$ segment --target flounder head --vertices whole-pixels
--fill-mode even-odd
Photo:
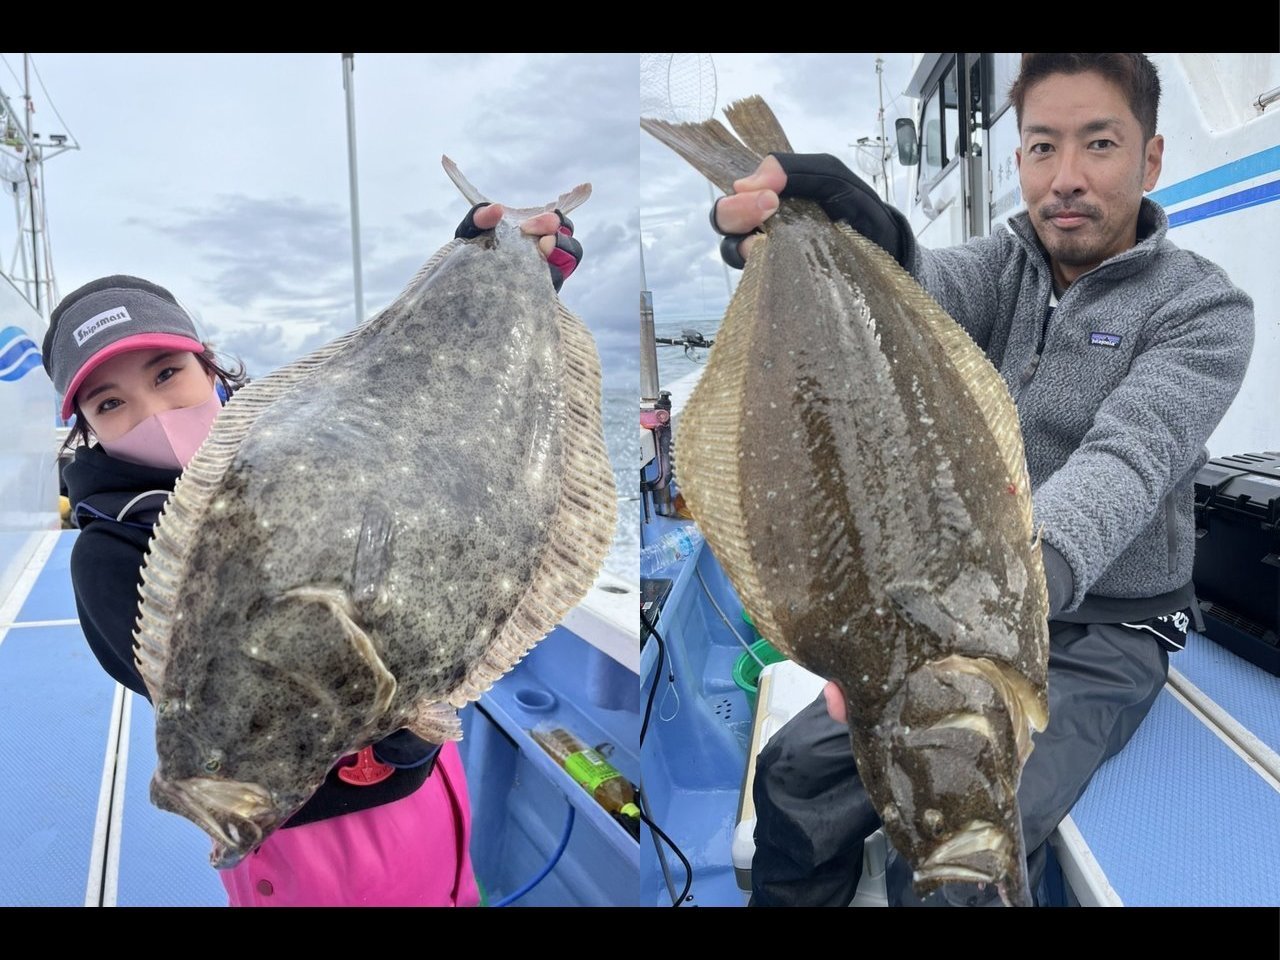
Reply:
[[[889,801],[883,809],[884,826],[895,847],[915,866],[914,887],[922,895],[949,881],[996,884],[1006,902],[1028,902],[1028,897],[1017,789],[1021,767],[1020,752],[1029,750],[1028,725],[1016,694],[1009,704],[1004,697],[1012,692],[1003,679],[1003,670],[991,662],[951,656],[913,671],[884,714],[888,748],[879,786],[887,792]]]
[[[250,612],[209,621],[211,629],[237,631],[239,640],[206,637],[205,645],[184,644],[156,697],[157,753],[162,759],[152,780],[151,797],[156,805],[191,819],[215,839],[213,866],[231,868],[306,803],[338,760],[376,738],[374,723],[385,711],[397,684],[375,658],[379,673],[361,655],[353,631],[367,644],[368,638],[351,619],[343,595],[334,590],[299,588],[280,598],[259,601]]]

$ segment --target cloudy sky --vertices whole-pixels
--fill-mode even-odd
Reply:
[[[56,277],[62,295],[91,279],[114,273],[138,274],[168,287],[188,305],[219,349],[244,359],[252,375],[261,376],[352,327],[354,319],[346,112],[341,56],[334,54],[45,54],[34,57],[35,132],[71,134],[81,147],[46,163],[45,192]],[[542,205],[582,180],[593,183],[593,196],[572,215],[585,252],[582,268],[564,285],[563,300],[593,329],[610,384],[633,387],[637,382],[638,200],[638,55],[356,54],[354,80],[365,308],[368,315],[387,305],[424,261],[448,239],[469,206],[440,169],[441,153],[449,154],[473,183],[491,199],[519,206]],[[0,87],[13,101],[22,95],[23,55],[3,54]],[[0,252],[8,269],[15,237],[13,212],[0,210]]]
[[[854,141],[879,134],[876,54],[717,54],[696,74],[687,55],[668,64],[640,54],[356,54],[354,83],[366,314],[385,306],[426,258],[449,237],[468,206],[439,168],[440,155],[448,152],[476,185],[494,199],[522,205],[541,204],[579,181],[592,181],[594,196],[573,216],[587,256],[562,296],[595,332],[609,383],[630,388],[637,382],[636,292],[640,287],[639,240],[659,322],[719,316],[727,302],[726,277],[705,217],[711,199],[705,179],[638,128],[642,97],[649,114],[677,100],[685,112],[708,106],[707,67],[714,70],[715,108],[755,92],[769,100],[799,151],[834,152],[859,171]],[[90,279],[116,272],[139,274],[170,287],[196,314],[209,338],[259,376],[347,330],[354,321],[346,118],[340,57],[336,54],[44,54],[34,57],[35,129],[43,135],[69,131],[82,148],[52,158],[44,171],[50,235],[59,288],[64,294]],[[901,94],[910,74],[910,54],[884,54],[885,130],[908,109]],[[5,53],[0,85],[11,98],[21,95],[22,56]],[[13,216],[0,217],[0,248],[7,268],[14,241]]]
[[[859,167],[854,145],[859,138],[879,136],[879,97],[876,56],[884,59],[883,81],[886,136],[892,141],[895,118],[910,115],[910,103],[902,94],[910,78],[911,54],[861,54],[717,54],[713,56],[716,116],[723,122],[723,108],[736,99],[759,93],[773,109],[797,152],[833,153],[866,179],[871,177]],[[720,316],[728,302],[725,270],[718,254],[718,239],[707,224],[711,197],[706,180],[674,153],[647,134],[642,134],[640,149],[641,179],[641,226],[646,280],[654,298],[655,322],[677,326]],[[670,62],[643,61],[642,106],[650,116],[663,109],[664,103],[673,101],[688,115],[707,103],[706,66],[696,69],[687,54]],[[904,174],[896,186],[899,207],[906,203]],[[704,77],[700,99],[695,78]],[[677,119],[700,119],[686,115]]]

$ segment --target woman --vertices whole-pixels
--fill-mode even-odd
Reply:
[[[53,312],[43,351],[45,367],[63,398],[62,415],[77,417],[69,443],[83,441],[64,473],[79,534],[71,556],[71,576],[81,625],[91,649],[108,675],[150,700],[132,653],[142,564],[156,519],[178,477],[208,434],[224,402],[244,380],[243,369],[226,367],[199,337],[189,315],[167,289],[140,278],[117,275],[87,283],[63,299]],[[231,905],[331,906],[346,905],[476,905],[480,898],[469,858],[470,812],[465,778],[455,743],[437,746],[403,729],[337,764],[311,800],[237,867],[219,872]],[[581,247],[572,238],[572,222],[557,213],[539,215],[521,226],[537,237],[557,290],[581,259]],[[470,238],[496,225],[503,213],[499,205],[478,205],[467,214],[455,235]]]

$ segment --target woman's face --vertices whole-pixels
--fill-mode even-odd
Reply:
[[[112,442],[149,417],[165,411],[195,406],[209,400],[215,384],[214,374],[205,370],[193,352],[158,349],[145,349],[120,354],[102,363],[82,383],[76,394],[76,402],[94,435],[101,441]]]

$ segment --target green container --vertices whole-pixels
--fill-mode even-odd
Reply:
[[[735,663],[732,675],[737,686],[744,691],[754,713],[758,689],[758,680],[762,667],[754,658],[744,652]],[[765,665],[779,662],[788,659],[764,639],[760,639],[751,645],[751,649]]]

